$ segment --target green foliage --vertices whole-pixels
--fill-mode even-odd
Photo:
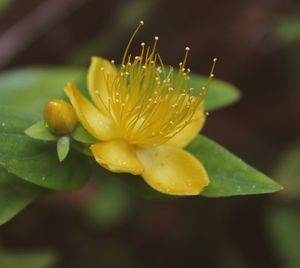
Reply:
[[[38,119],[43,117],[43,109],[48,101],[55,98],[62,98],[64,95],[63,89],[67,82],[71,81],[75,82],[84,75],[84,71],[82,68],[72,67],[58,67],[54,68],[48,67],[41,67],[37,68],[33,68],[14,70],[0,73],[0,104],[18,106],[20,110],[24,112],[27,111],[37,114]]]
[[[49,129],[46,125],[44,121],[39,121],[24,131],[25,134],[35,139],[47,141],[53,141],[57,140],[57,137],[51,133]]]
[[[55,190],[75,190],[79,188],[85,183],[89,176],[89,165],[87,159],[82,155],[73,151],[67,159],[61,164],[57,158],[55,144],[34,140],[23,133],[25,129],[33,123],[31,119],[21,114],[23,113],[10,108],[0,106],[0,145],[1,149],[0,156],[0,165],[15,175],[27,181],[43,187]]]
[[[11,219],[13,217],[29,204],[30,202],[41,195],[45,194],[47,192],[46,190],[20,179],[12,174],[9,174],[4,168],[0,167],[0,225]],[[0,264],[1,262],[1,253],[0,255]],[[0,267],[7,267],[1,265]]]
[[[240,159],[221,146],[207,138],[202,136],[199,136],[186,148],[203,163],[208,173],[210,179],[210,183],[201,195],[209,197],[218,197],[239,195],[258,194],[274,192],[282,189],[281,186],[266,176],[248,165]]]
[[[7,268],[52,268],[55,263],[56,263],[56,259],[55,255],[51,252],[41,251],[35,251],[33,252],[0,252],[0,267]]]

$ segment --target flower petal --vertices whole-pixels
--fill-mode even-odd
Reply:
[[[181,131],[169,140],[167,143],[175,146],[184,147],[188,145],[199,133],[203,126],[205,122],[205,116],[203,115],[204,116],[198,118],[194,120],[190,123]]]
[[[167,143],[175,146],[184,147],[186,146],[197,136],[204,125],[206,118],[206,116],[203,109],[203,105],[202,104],[199,108],[198,113],[197,111],[196,119],[194,120],[190,123],[181,131],[169,140]]]
[[[109,92],[109,87],[111,87],[114,80],[117,75],[116,67],[107,60],[97,57],[92,57],[90,66],[88,71],[88,75],[87,79],[89,92],[92,99],[97,106],[101,111],[105,113],[107,112]]]
[[[134,146],[129,144],[124,140],[118,139],[114,140],[105,142],[92,145],[90,148],[96,160],[100,165],[109,170],[113,172],[124,173],[130,173],[134,175],[138,175],[142,173],[144,169],[142,163],[138,159],[136,155],[136,150]]]
[[[209,182],[209,179],[205,169],[202,164],[193,155],[182,149],[168,144],[165,144],[160,146],[145,148],[137,150],[138,159],[144,164],[144,171],[142,175],[147,183],[156,190],[163,193],[174,195],[198,195]]]
[[[116,133],[113,121],[108,117],[104,115],[98,110],[94,106],[91,102],[82,95],[74,83],[68,83],[64,90],[66,94],[69,98],[83,127],[94,137],[100,140],[110,140],[116,137]]]

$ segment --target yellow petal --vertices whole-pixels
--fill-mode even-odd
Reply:
[[[205,169],[201,163],[194,156],[180,148],[166,144],[156,147],[151,147],[137,150],[138,159],[144,164],[144,171],[142,175],[147,183],[156,190],[163,193],[174,195],[198,195],[209,182],[209,179]]]
[[[64,90],[66,94],[69,98],[83,127],[94,137],[100,140],[110,140],[116,137],[116,132],[114,126],[114,124],[110,118],[105,116],[96,108],[94,106],[91,102],[82,95],[76,86],[72,83],[68,83]]]
[[[100,165],[109,170],[113,172],[124,173],[130,173],[134,175],[138,175],[142,173],[144,168],[141,162],[137,158],[136,154],[136,150],[134,146],[121,139],[114,140],[105,142],[92,145],[90,148],[96,160]]]
[[[90,66],[88,72],[88,87],[91,98],[100,110],[105,113],[107,112],[109,92],[110,88],[112,85],[114,80],[117,75],[116,67],[107,60],[97,57],[92,57]]]
[[[169,140],[167,143],[175,146],[184,147],[188,145],[199,133],[203,126],[205,122],[205,116],[203,116],[196,119],[194,120],[190,123],[181,131]]]
[[[204,125],[206,118],[206,116],[203,110],[203,106],[200,106],[200,107],[196,115],[196,119],[195,119],[190,123],[181,131],[169,140],[167,143],[175,146],[184,147],[186,146],[197,136]]]

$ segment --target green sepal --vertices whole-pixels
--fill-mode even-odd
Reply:
[[[92,144],[99,142],[92,136],[80,125],[72,132],[71,137],[76,141],[81,142],[79,143]]]
[[[39,121],[25,130],[24,133],[28,136],[35,139],[47,141],[53,141],[57,140],[57,137],[51,133],[49,129],[44,121]]]
[[[69,152],[70,146],[70,137],[68,136],[61,136],[57,141],[57,153],[59,161],[62,162],[67,156]]]

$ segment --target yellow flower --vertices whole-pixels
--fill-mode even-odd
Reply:
[[[188,87],[189,74],[190,70],[185,68],[189,48],[186,48],[186,53],[183,61],[180,65],[178,75],[174,74],[173,68],[165,68],[159,55],[156,51],[157,36],[152,49],[145,47],[145,43],[141,43],[141,51],[139,55],[133,58],[131,55],[127,56],[130,45],[142,22],[129,41],[124,54],[122,64],[118,70],[113,61],[109,61],[98,57],[93,57],[88,72],[88,89],[94,104],[84,97],[73,83],[67,84],[65,91],[71,102],[81,123],[86,130],[100,142],[93,144],[90,148],[97,162],[105,168],[113,172],[126,173],[141,175],[148,184],[158,191],[174,195],[197,195],[208,185],[209,179],[205,169],[199,160],[183,149],[198,133],[204,124],[205,116],[203,109],[203,102],[207,90],[207,86],[203,88],[200,94],[195,95],[195,90]],[[209,81],[213,75],[211,73]]]

